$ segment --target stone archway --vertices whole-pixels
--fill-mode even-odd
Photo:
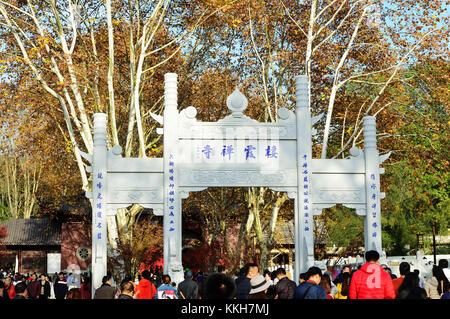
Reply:
[[[156,131],[164,136],[164,158],[122,158],[120,145],[107,150],[106,135],[106,114],[94,114],[94,154],[79,153],[94,165],[88,169],[93,178],[93,192],[86,195],[92,199],[93,215],[93,261],[92,266],[94,287],[98,287],[106,270],[106,215],[114,215],[114,210],[135,202],[164,214],[164,269],[177,283],[183,279],[181,226],[182,199],[187,197],[189,192],[201,190],[211,186],[226,187],[267,187],[273,190],[287,192],[289,197],[295,199],[295,277],[314,264],[313,216],[324,208],[339,203],[356,209],[358,214],[365,214],[365,248],[382,252],[381,239],[381,219],[380,200],[385,196],[380,191],[380,174],[385,171],[378,166],[391,154],[379,155],[376,145],[375,116],[364,116],[364,151],[352,149],[350,159],[312,159],[312,127],[322,116],[312,117],[310,107],[310,87],[306,76],[296,76],[296,113],[285,108],[278,110],[278,122],[260,123],[242,114],[248,104],[245,96],[236,89],[227,99],[227,106],[232,114],[214,123],[196,121],[196,108],[190,107],[178,112],[177,97],[177,74],[170,73],[165,75],[165,101],[164,116],[149,114],[163,126]],[[214,154],[221,161],[211,161]],[[236,156],[232,161],[233,149]]]

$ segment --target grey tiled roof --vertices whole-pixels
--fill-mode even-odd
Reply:
[[[53,222],[47,218],[42,219],[9,219],[8,221],[0,222],[0,226],[5,226],[7,227],[6,231],[8,235],[4,240],[5,245],[61,245],[61,223]]]

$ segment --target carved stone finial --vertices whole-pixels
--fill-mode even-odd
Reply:
[[[94,145],[102,146],[106,146],[107,142],[107,115],[104,113],[95,113],[94,116]]]
[[[281,120],[288,120],[290,116],[291,112],[286,108],[280,108],[278,111],[278,115]]]
[[[350,156],[355,157],[361,156],[362,155],[362,151],[357,147],[352,147],[349,151]]]
[[[197,113],[197,111],[195,107],[191,106],[190,106],[185,109],[185,116],[189,119],[194,119],[196,117]]]
[[[295,75],[296,91],[296,108],[305,107],[305,108],[309,107],[309,88],[308,77],[305,75],[297,75],[296,77]]]
[[[176,109],[177,107],[177,74],[175,73],[166,73],[164,77],[165,81],[165,108],[171,109],[169,108]]]
[[[120,145],[116,145],[114,146],[109,150],[110,154],[115,155],[113,156],[118,156],[120,157],[122,153],[122,147]]]
[[[376,141],[377,143],[376,136],[376,120],[375,116],[366,116],[363,118],[364,128],[364,133],[363,131],[364,137],[364,148],[367,149],[375,149],[377,148]]]
[[[241,93],[237,87],[236,88],[232,94],[228,97],[226,102],[227,106],[232,112],[232,116],[235,117],[241,117],[244,110],[247,108],[248,102],[245,96]]]

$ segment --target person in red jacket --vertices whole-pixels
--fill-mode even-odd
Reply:
[[[138,285],[136,288],[135,298],[138,299],[154,299],[156,295],[157,290],[155,286],[150,280],[150,273],[148,270],[144,270],[141,274],[143,278],[140,280]]]
[[[366,252],[365,256],[366,262],[361,268],[353,274],[351,281],[349,295],[349,299],[393,299],[396,297],[391,277],[379,264],[380,254],[376,251],[372,250]]]
[[[13,283],[12,278],[8,277],[5,280],[5,290],[8,294],[9,295],[9,299],[13,299],[16,295],[15,291],[14,287],[15,288]]]

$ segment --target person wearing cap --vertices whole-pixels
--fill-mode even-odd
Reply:
[[[268,299],[266,293],[268,289],[271,285],[265,278],[265,277],[261,275],[257,275],[250,280],[251,289],[249,294],[248,299]]]
[[[190,271],[186,271],[184,276],[185,280],[181,282],[178,286],[178,290],[180,294],[183,299],[197,299],[198,297],[198,284],[194,281],[192,280],[193,276],[192,272]]]

